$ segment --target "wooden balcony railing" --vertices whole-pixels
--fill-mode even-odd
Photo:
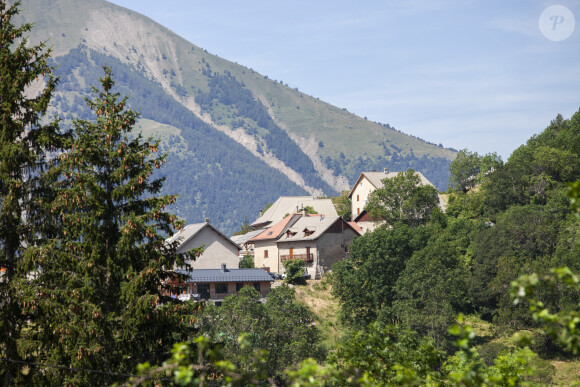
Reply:
[[[283,262],[292,259],[300,259],[306,262],[312,262],[313,260],[313,254],[311,253],[309,254],[293,254],[292,256],[288,255],[282,255],[280,256],[281,262]]]

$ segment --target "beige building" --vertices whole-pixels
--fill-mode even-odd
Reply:
[[[179,242],[177,253],[183,253],[195,248],[203,246],[204,251],[194,260],[188,262],[193,269],[215,269],[220,268],[222,264],[226,264],[229,268],[238,268],[239,264],[239,248],[237,244],[232,241],[212,225],[207,218],[205,223],[192,224],[188,225],[166,241],[170,243],[175,241]]]
[[[384,186],[382,180],[386,178],[392,178],[398,175],[401,172],[389,172],[385,169],[381,172],[374,171],[361,173],[361,174],[355,183],[349,195],[351,202],[351,219],[356,222],[363,231],[363,233],[374,230],[380,222],[372,221],[369,217],[365,210],[366,203],[371,192]],[[429,185],[433,186],[433,184],[429,182],[421,172],[415,172],[419,177],[422,185]]]
[[[308,275],[315,279],[321,278],[324,273],[331,269],[331,265],[343,259],[348,255],[348,248],[354,238],[361,235],[358,230],[340,217],[309,216],[311,217],[302,217],[291,226],[284,233],[277,241],[279,260],[280,273],[284,272],[283,262],[292,259],[303,259]]]
[[[271,272],[280,273],[281,269],[279,258],[277,241],[286,231],[290,227],[304,215],[302,214],[292,213],[269,228],[264,230],[259,234],[250,240],[254,247],[254,266],[257,268],[265,268]]]
[[[305,214],[304,212],[290,214],[284,219],[250,240],[254,245],[254,264],[257,269],[261,267],[275,273],[284,273],[283,261],[294,259],[302,259],[309,275],[313,278],[320,278],[323,273],[329,270],[332,264],[345,257],[348,252],[348,247],[354,238],[360,235],[358,227],[350,224],[337,216],[328,217],[323,215]]]

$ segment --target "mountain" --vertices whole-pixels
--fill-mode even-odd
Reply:
[[[167,178],[164,191],[181,195],[175,211],[189,222],[199,222],[206,216],[226,232],[233,232],[245,217],[255,219],[260,208],[282,195],[333,195],[348,188],[363,170],[388,168],[394,171],[412,168],[420,171],[440,189],[446,189],[449,174],[448,167],[456,152],[397,131],[387,124],[372,122],[326,103],[243,66],[218,57],[178,36],[145,16],[101,0],[24,0],[21,5],[21,20],[36,24],[29,39],[33,42],[46,41],[51,46],[60,81],[52,106],[52,111],[62,117],[64,126],[77,117],[90,119],[90,113],[83,100],[101,75],[103,65],[112,66],[118,92],[130,96],[129,105],[142,113],[137,128],[147,134],[161,137],[163,150],[170,154],[162,172]]]

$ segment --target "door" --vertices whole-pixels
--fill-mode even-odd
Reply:
[[[290,259],[293,259],[293,248],[290,248],[289,251]]]

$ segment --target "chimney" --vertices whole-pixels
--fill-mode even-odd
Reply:
[[[302,210],[302,214],[304,217],[308,216],[307,209],[303,207]]]
[[[388,174],[389,170],[388,172],[388,168],[384,168],[384,174]]]
[[[259,217],[262,217],[263,215],[263,210],[260,210],[259,215]]]
[[[205,223],[208,224],[209,224],[209,220],[210,222],[209,218],[205,218]]]
[[[227,264],[223,263],[221,265],[221,271],[225,273],[226,271],[227,273],[226,265]]]

